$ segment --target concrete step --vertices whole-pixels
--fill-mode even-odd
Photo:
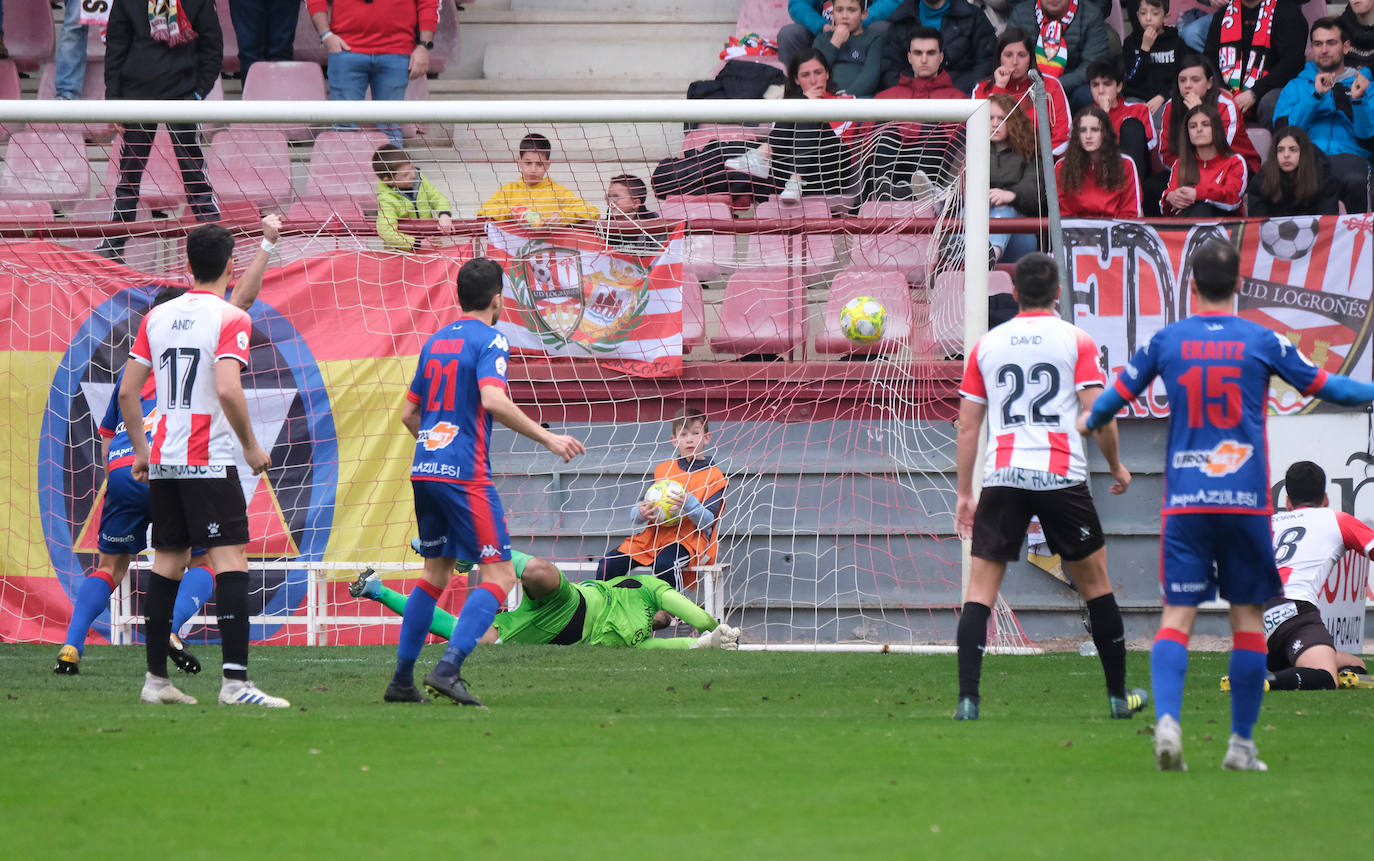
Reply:
[[[632,124],[580,123],[540,127],[536,130],[550,137],[556,159],[569,162],[603,162],[609,164],[628,162],[656,163],[667,157],[681,153],[683,133],[681,124],[636,123]],[[504,165],[515,158],[519,140],[525,133],[536,129],[517,126],[497,126],[489,124],[455,125],[452,129],[454,148],[466,162],[485,160]]]
[[[512,10],[520,12],[563,12],[580,14],[584,16],[605,15],[607,20],[620,20],[626,15],[640,13],[652,13],[668,16],[677,16],[680,21],[687,16],[710,14],[720,19],[736,20],[740,7],[740,0],[511,0],[510,5]]]
[[[557,35],[556,28],[550,28],[547,38],[533,38],[516,42],[496,42],[485,45],[483,56],[483,77],[513,79],[556,77],[600,82],[623,79],[673,81],[684,87],[691,81],[712,76],[725,35],[712,26],[685,25],[673,28],[671,39],[665,39],[662,28],[626,28],[622,38],[610,40],[603,34],[594,38],[575,38]]]
[[[593,99],[656,99],[679,100],[685,99],[686,85],[669,80],[653,79],[614,79],[591,81],[584,79],[560,78],[497,79],[479,78],[442,78],[430,82],[430,99],[457,99],[461,100],[510,99],[533,100],[564,98]]]

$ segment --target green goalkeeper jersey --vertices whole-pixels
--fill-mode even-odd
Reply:
[[[651,574],[639,575],[632,574],[605,581],[589,581],[576,584],[587,604],[586,618],[581,643],[620,646],[639,646],[653,638],[653,617],[660,610],[664,610],[700,631],[710,631],[716,627],[716,621],[707,613],[663,580]]]

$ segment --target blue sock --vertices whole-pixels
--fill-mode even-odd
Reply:
[[[484,583],[476,589],[470,592],[455,625],[453,633],[442,659],[434,672],[444,675],[456,675],[467,657],[475,650],[478,640],[490,627],[505,598],[504,590],[492,583]]]
[[[1229,674],[1231,686],[1232,732],[1246,739],[1251,738],[1254,725],[1258,719],[1264,691],[1264,680],[1267,667],[1267,654],[1263,635],[1257,632],[1237,632],[1234,637],[1229,666]]]
[[[203,567],[193,567],[187,570],[179,585],[173,611],[172,628],[173,633],[178,633],[186,622],[208,601],[214,590],[214,577],[209,570]]]
[[[1153,695],[1157,720],[1167,714],[1176,720],[1180,719],[1183,694],[1188,662],[1187,635],[1177,629],[1161,628],[1156,637],[1151,652],[1151,667]]]
[[[429,632],[437,602],[441,590],[426,581],[421,581],[412,590],[407,600],[403,614],[397,653],[397,663],[394,679],[398,684],[414,685],[413,673],[415,664]]]
[[[73,603],[73,614],[68,628],[65,644],[75,647],[80,655],[84,653],[84,642],[93,623],[109,606],[110,597],[113,590],[111,575],[103,571],[98,571],[85,579],[81,586]]]

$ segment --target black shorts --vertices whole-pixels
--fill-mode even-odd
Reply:
[[[182,549],[194,546],[203,547],[245,545],[248,541],[248,525],[245,500],[235,467],[229,466],[224,477],[204,478],[155,478],[150,481],[150,515],[152,522],[152,546],[156,549]]]
[[[1085,483],[1054,490],[1034,490],[997,486],[983,489],[975,514],[971,545],[971,555],[1002,563],[1018,560],[1032,515],[1039,517],[1048,546],[1066,561],[1077,561],[1088,557],[1106,544],[1090,492]]]
[[[1325,625],[1316,606],[1310,602],[1290,600],[1281,596],[1268,601],[1264,606],[1264,626],[1266,637],[1268,671],[1276,672],[1296,666],[1297,658],[1310,647],[1321,645],[1334,647],[1334,640]]]

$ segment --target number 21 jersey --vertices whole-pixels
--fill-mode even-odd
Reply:
[[[1096,344],[1089,334],[1048,312],[1024,312],[988,332],[979,340],[967,362],[959,395],[971,401],[987,404],[988,442],[983,485],[1004,486],[1033,490],[1051,490],[1084,482],[1088,476],[1082,440],[1074,427],[1079,410],[1078,390],[1105,384]]]

